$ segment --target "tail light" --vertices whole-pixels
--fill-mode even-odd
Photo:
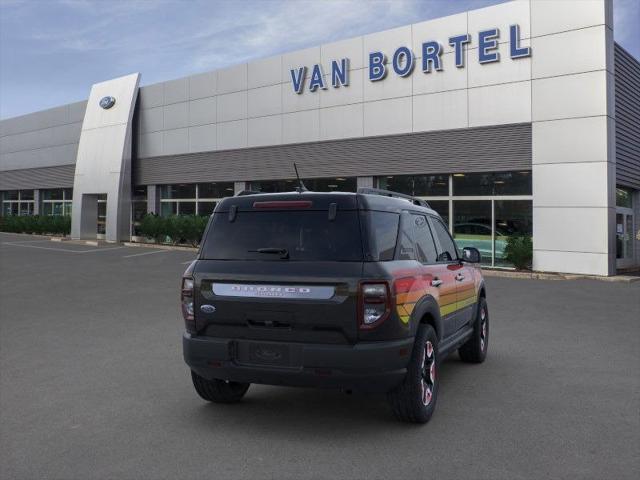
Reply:
[[[182,277],[181,298],[181,307],[186,329],[189,332],[195,332],[194,305],[194,282],[193,278],[187,277]]]
[[[391,298],[388,284],[385,282],[366,282],[359,285],[359,305],[358,320],[360,329],[370,329],[376,327],[380,324],[389,316],[391,309]]]

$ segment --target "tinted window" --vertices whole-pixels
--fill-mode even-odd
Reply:
[[[447,229],[440,220],[433,218],[432,220],[432,224],[434,228],[434,235],[438,238],[441,248],[438,254],[438,261],[449,261],[456,260],[458,256],[455,245]]]
[[[202,254],[204,259],[234,260],[315,261],[362,261],[363,255],[359,220],[357,211],[338,211],[335,220],[329,221],[327,211],[296,211],[238,212],[234,221],[230,223],[228,212],[214,213],[212,226],[205,240]],[[279,253],[260,253],[256,250],[265,248],[284,249],[289,253],[289,260],[283,260]]]
[[[412,215],[405,213],[402,217],[401,227],[399,233],[398,249],[397,260],[416,260],[415,249],[415,238],[414,240],[415,232],[412,224],[413,220]]]
[[[437,255],[435,244],[427,221],[426,217],[422,215],[412,215],[415,234],[416,246],[416,256],[417,260],[423,263],[433,263],[436,261]]]
[[[369,211],[363,213],[363,217],[368,221],[368,231],[370,232],[369,248],[373,260],[386,261],[393,260],[398,233],[399,214],[387,212]]]

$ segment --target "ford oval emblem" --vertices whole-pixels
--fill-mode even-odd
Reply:
[[[100,107],[104,109],[109,109],[115,105],[116,101],[114,97],[110,96],[104,96],[99,102]]]
[[[213,305],[205,304],[203,305],[201,305],[200,310],[204,313],[211,314],[215,312],[216,310],[216,309]]]

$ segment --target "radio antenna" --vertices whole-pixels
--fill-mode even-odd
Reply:
[[[294,162],[293,164],[297,179],[299,185],[296,189],[297,192],[300,193],[308,191],[308,190],[305,186],[299,175],[296,163]]]

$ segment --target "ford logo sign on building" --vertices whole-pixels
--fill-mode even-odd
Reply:
[[[110,96],[104,96],[99,102],[100,107],[104,109],[109,109],[115,105],[116,101],[114,97]]]

